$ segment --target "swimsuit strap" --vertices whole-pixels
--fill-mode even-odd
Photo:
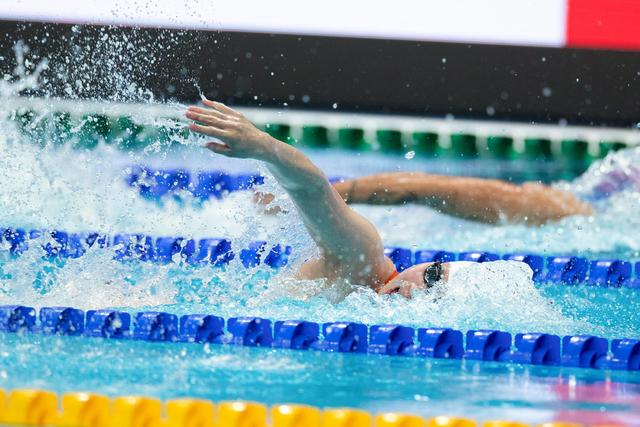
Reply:
[[[398,271],[395,268],[393,272],[385,282],[385,285],[389,283],[399,275]]]

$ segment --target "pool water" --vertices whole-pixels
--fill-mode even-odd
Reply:
[[[126,171],[133,163],[167,168],[187,165],[194,170],[266,171],[256,162],[221,159],[196,147],[125,153],[105,145],[86,152],[65,146],[41,148],[11,132],[11,123],[2,122],[0,137],[0,225],[36,229],[60,229],[71,232],[97,231],[109,234],[133,232],[157,236],[230,237],[236,250],[257,239],[293,246],[291,264],[278,272],[264,266],[246,269],[236,260],[224,268],[114,261],[112,248],[92,248],[84,257],[62,261],[47,259],[37,245],[17,258],[0,249],[0,304],[20,304],[38,307],[60,305],[89,309],[113,307],[131,311],[158,309],[178,314],[208,313],[226,317],[249,315],[279,320],[300,318],[316,322],[352,320],[369,324],[398,323],[416,327],[435,326],[469,329],[491,328],[512,332],[547,332],[561,335],[590,334],[611,338],[640,337],[640,300],[638,290],[532,283],[526,270],[506,263],[495,265],[471,282],[439,295],[416,295],[410,302],[398,296],[381,297],[369,290],[343,283],[301,282],[286,278],[301,261],[314,254],[313,246],[284,192],[268,176],[263,189],[274,193],[288,214],[268,215],[253,202],[252,192],[236,192],[222,199],[196,200],[185,194],[151,202],[125,183]],[[187,396],[218,400],[244,399],[270,403],[292,402],[324,406],[351,406],[374,411],[407,411],[427,416],[445,414],[483,419],[496,418],[538,422],[554,419],[635,423],[640,406],[640,374],[453,361],[298,352],[209,345],[170,344],[5,334],[0,335],[0,384],[1,388],[38,387],[59,391],[89,390],[109,394],[142,394],[164,398]],[[419,206],[381,207],[355,206],[377,226],[386,244],[416,249],[483,250],[501,253],[524,251],[545,255],[574,254],[596,258],[640,259],[639,219],[639,192],[627,190],[617,193],[592,218],[574,217],[538,228],[516,225],[490,226],[450,218]],[[352,176],[382,171],[417,170],[438,173],[482,175],[520,181],[527,178],[554,181],[564,175],[552,165],[500,162],[410,159],[373,153],[358,155],[334,151],[308,153],[330,175]],[[597,179],[603,168],[597,164],[586,174]]]
[[[534,284],[519,270],[507,265],[497,271],[508,278],[490,274],[438,294],[416,294],[410,302],[399,296],[379,296],[369,289],[343,284],[329,284],[319,281],[298,281],[285,278],[289,270],[275,271],[266,266],[248,270],[234,262],[228,268],[180,266],[163,266],[147,263],[114,261],[112,252],[105,249],[68,262],[38,258],[30,264],[28,258],[6,258],[0,270],[4,275],[0,295],[0,305],[17,303],[35,306],[71,306],[82,309],[117,308],[127,311],[162,310],[177,314],[208,313],[224,317],[255,316],[278,320],[303,319],[316,322],[351,321],[373,324],[397,323],[415,327],[450,327],[463,330],[476,329],[496,329],[512,332],[542,332],[564,335],[587,334],[609,338],[640,337],[640,302],[637,289],[619,288],[600,288],[583,285]]]
[[[480,419],[507,419],[541,423],[551,419],[581,422],[635,423],[640,409],[640,378],[638,374],[562,368],[550,368],[504,364],[397,357],[323,353],[226,346],[173,343],[169,344],[66,337],[3,335],[0,341],[0,387],[35,387],[59,392],[95,390],[108,395],[134,394],[155,396],[160,398],[197,397],[218,401],[237,399],[257,401],[268,404],[289,403],[309,404],[324,407],[355,407],[373,412],[390,411],[414,413],[427,417],[446,414]]]

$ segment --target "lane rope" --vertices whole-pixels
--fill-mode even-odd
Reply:
[[[428,358],[452,359],[580,368],[640,371],[640,339],[629,338],[608,340],[604,338],[590,335],[561,336],[545,333],[518,333],[513,336],[507,332],[496,330],[470,330],[465,333],[455,329],[434,327],[414,328],[398,324],[366,325],[358,322],[340,321],[321,324],[302,320],[273,320],[256,317],[232,317],[227,319],[209,314],[187,314],[180,316],[166,312],[152,311],[132,313],[109,309],[83,311],[72,307],[42,307],[37,313],[35,308],[18,305],[0,306],[0,332],[21,334],[38,333],[46,335],[79,336],[111,339],[162,342],[205,343],[314,351]]]
[[[428,419],[405,413],[382,413],[375,415],[369,412],[355,409],[321,409],[313,406],[285,404],[269,407],[259,402],[235,401],[215,403],[209,400],[184,398],[162,401],[154,397],[136,396],[111,397],[95,393],[67,393],[60,395],[50,391],[35,389],[15,389],[9,392],[0,389],[0,423],[12,425],[29,425],[59,427],[132,427],[136,426],[161,427],[325,427],[534,427],[529,424],[511,421],[486,421],[482,425],[469,418],[439,416]],[[538,424],[538,427],[585,427],[580,424],[562,422]]]
[[[164,264],[181,263],[192,265],[212,264],[218,266],[226,264],[237,258],[247,269],[263,264],[273,268],[279,268],[286,265],[292,253],[291,245],[271,244],[265,241],[255,241],[242,248],[235,248],[230,239],[222,238],[155,237],[142,234],[117,234],[110,236],[96,232],[72,233],[59,230],[28,230],[20,228],[0,228],[0,250],[16,256],[25,252],[37,241],[47,258],[78,258],[86,254],[87,250],[95,247],[113,250],[115,259],[125,261],[134,260]],[[394,263],[399,272],[416,264],[437,261],[446,262],[458,260],[480,262],[502,260],[513,260],[527,263],[533,271],[533,280],[539,283],[549,283],[570,285],[583,284],[600,287],[640,289],[640,261],[613,259],[590,260],[576,255],[547,256],[523,253],[500,254],[483,251],[468,251],[457,253],[444,250],[412,250],[399,247],[387,247],[384,252]]]

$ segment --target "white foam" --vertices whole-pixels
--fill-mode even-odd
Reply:
[[[601,256],[610,257],[635,258],[640,256],[640,216],[634,213],[640,211],[640,148],[630,148],[609,154],[603,161],[595,162],[584,175],[572,182],[560,182],[554,185],[586,199],[596,207],[596,213],[592,216],[572,216],[537,227],[515,224],[489,225],[456,219],[438,213],[426,207],[416,205],[397,207],[357,206],[357,210],[372,220],[379,230],[386,244],[424,249],[446,249],[452,251],[485,250],[500,253],[521,252],[558,255],[556,254],[588,252],[607,254]],[[593,194],[607,182],[619,182],[610,195],[596,199]]]
[[[398,296],[383,297],[366,288],[348,285],[273,279],[269,274],[260,279],[260,271],[243,270],[236,261],[226,270],[175,268],[140,263],[122,264],[112,260],[112,251],[98,250],[62,266],[40,260],[41,251],[31,250],[18,259],[5,260],[1,274],[10,278],[0,284],[0,302],[39,305],[72,305],[82,308],[113,306],[139,307],[178,304],[190,307],[198,304],[224,315],[253,314],[273,318],[305,318],[318,321],[353,320],[368,323],[403,323],[413,325],[471,328],[501,328],[561,332],[586,329],[580,322],[567,318],[532,285],[530,270],[519,264],[501,262],[484,264],[457,286],[427,294],[417,294],[410,302]],[[257,239],[293,244],[297,263],[313,253],[313,246],[290,201],[270,177],[264,189],[274,192],[289,213],[266,217],[254,202],[251,192],[235,193],[224,199],[195,203],[185,195],[182,200],[166,199],[160,204],[142,199],[135,190],[125,185],[123,168],[132,162],[163,161],[168,148],[161,144],[135,155],[128,155],[104,144],[91,151],[74,150],[69,146],[40,148],[16,132],[12,122],[0,118],[0,206],[0,225],[30,228],[54,228],[69,231],[130,232],[191,237],[223,236],[233,238],[236,250]],[[563,252],[567,250],[629,248],[638,248],[637,221],[630,213],[638,204],[637,195],[623,194],[612,200],[613,207],[594,218],[575,217],[540,228],[517,226],[492,227],[448,219],[420,207],[376,208],[357,208],[375,222],[386,242],[412,248],[493,249],[499,252],[518,250]],[[145,91],[125,85],[139,99],[145,97]],[[214,155],[204,150],[202,157]],[[153,124],[154,117],[144,122]]]

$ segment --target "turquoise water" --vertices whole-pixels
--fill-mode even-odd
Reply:
[[[110,250],[95,250],[82,258],[63,262],[36,257],[29,260],[29,251],[22,258],[6,258],[0,265],[0,304],[20,303],[37,307],[63,305],[84,309],[117,308],[129,311],[162,310],[177,314],[208,313],[224,317],[243,316],[256,316],[279,320],[302,319],[318,322],[355,321],[370,324],[397,323],[415,327],[451,327],[463,330],[484,328],[504,330],[510,332],[544,332],[562,335],[589,334],[609,338],[640,337],[640,299],[638,290],[626,288],[601,288],[584,285],[533,284],[524,272],[504,262],[496,272],[489,272],[461,286],[449,286],[445,292],[428,294],[418,293],[409,301],[400,296],[380,296],[368,289],[341,283],[328,284],[321,281],[299,281],[286,278],[290,270],[275,271],[265,266],[247,270],[234,260],[227,268],[170,265],[164,266],[140,262],[114,262]]]
[[[292,265],[278,273],[264,268],[246,270],[234,262],[225,269],[115,262],[109,250],[93,250],[80,259],[56,262],[42,258],[42,250],[31,250],[16,259],[0,248],[0,304],[63,305],[85,309],[115,307],[133,311],[158,308],[178,314],[201,312],[225,316],[249,315],[280,319],[302,318],[314,321],[352,320],[367,323],[400,323],[416,327],[493,328],[514,332],[587,333],[609,338],[640,337],[640,292],[629,289],[604,289],[582,286],[534,285],[522,268],[504,264],[440,295],[417,295],[411,302],[397,296],[383,297],[349,284],[293,281],[286,277],[302,260],[314,254],[311,242],[285,194],[270,178],[264,186],[290,214],[269,217],[253,203],[251,192],[235,193],[221,200],[194,201],[185,194],[151,203],[125,184],[126,168],[134,163],[168,168],[186,166],[196,170],[264,171],[257,162],[222,159],[188,141],[173,147],[154,140],[143,150],[127,152],[102,143],[88,151],[72,148],[73,140],[59,146],[45,138],[24,137],[7,118],[15,107],[4,98],[38,88],[38,73],[45,67],[40,58],[30,58],[24,43],[16,44],[18,66],[0,86],[0,227],[65,230],[70,232],[143,233],[155,236],[230,237],[237,250],[256,238],[294,246]],[[394,357],[333,354],[221,346],[0,334],[0,388],[40,387],[56,391],[93,391],[110,395],[142,394],[164,398],[190,396],[215,400],[244,399],[272,403],[305,403],[324,407],[351,406],[374,411],[405,411],[428,416],[441,414],[540,422],[557,419],[587,422],[617,422],[640,426],[640,373],[630,373]],[[377,226],[386,244],[416,249],[485,250],[501,253],[523,251],[544,254],[579,254],[596,258],[640,259],[640,192],[623,191],[608,200],[595,217],[575,217],[534,229],[518,225],[490,226],[448,218],[423,207],[354,207]],[[411,156],[311,151],[310,155],[328,175],[358,175],[375,172],[405,170],[493,177],[519,181],[531,179],[547,182],[573,178],[577,172],[559,164],[478,161],[426,160]],[[90,74],[71,77],[59,74],[71,98],[79,87],[101,88],[115,100],[153,102],[153,94],[133,84],[120,60],[131,57],[130,44],[108,39],[89,51],[101,61],[108,82]],[[578,193],[590,190],[612,167],[607,163],[595,164],[580,182],[563,185]],[[161,123],[141,105],[135,121],[149,127]],[[626,152],[609,161],[621,163],[630,157]],[[89,57],[69,58],[81,64]],[[142,56],[153,60],[153,51]]]
[[[104,145],[88,152],[64,147],[39,147],[3,132],[0,136],[0,225],[73,231],[140,232],[156,236],[231,237],[237,250],[256,238],[292,244],[295,252],[290,266],[278,272],[263,267],[247,270],[234,262],[224,269],[114,261],[111,250],[92,250],[82,258],[61,262],[42,259],[42,250],[31,250],[16,259],[0,249],[0,304],[64,305],[87,309],[115,307],[131,311],[159,309],[179,314],[202,312],[228,317],[246,315],[280,319],[304,319],[318,322],[348,320],[368,323],[400,323],[416,327],[443,326],[461,329],[493,328],[513,332],[548,332],[562,335],[584,333],[611,338],[640,337],[640,292],[630,289],[606,289],[583,286],[534,285],[524,270],[506,264],[481,274],[472,282],[438,295],[417,295],[410,302],[398,296],[380,297],[369,290],[343,283],[303,282],[286,278],[314,249],[284,192],[269,178],[265,185],[290,214],[267,216],[253,202],[251,192],[234,193],[221,200],[195,201],[184,195],[157,203],[143,199],[123,182],[127,165],[137,163],[170,168],[185,164],[197,169],[262,170],[255,162],[223,160],[192,147],[173,151],[126,153]],[[425,415],[448,414],[484,418],[509,418],[538,423],[553,418],[636,422],[632,419],[639,410],[640,374],[402,358],[375,357],[179,344],[158,344],[58,337],[0,335],[0,388],[41,387],[57,391],[88,390],[114,395],[136,393],[165,398],[183,396],[206,397],[214,400],[247,399],[269,403],[290,402],[329,406],[353,406],[375,411],[407,411]],[[498,227],[452,219],[420,206],[384,207],[355,206],[377,226],[386,244],[412,248],[442,248],[454,251],[473,249],[506,252],[524,251],[545,254],[577,253],[587,256],[639,259],[638,215],[629,215],[640,207],[637,192],[621,192],[594,218],[575,217],[539,228],[510,225]],[[385,170],[421,170],[442,173],[473,173],[519,179],[524,177],[557,178],[554,171],[514,170],[514,164],[498,163],[411,160],[372,153],[356,157],[338,152],[309,153],[331,175],[355,175]]]
[[[349,406],[374,412],[399,411],[431,416],[446,414],[483,419],[512,419],[534,423],[555,419],[585,422],[622,422],[640,426],[640,373],[619,372],[397,357],[354,355],[172,343],[153,343],[68,337],[0,334],[0,388],[38,387],[58,391],[94,391],[110,395],[141,394],[162,398],[201,397],[216,401],[236,399],[253,400],[270,404],[289,402],[328,407]],[[521,293],[490,280],[487,287],[437,302],[419,296],[410,301],[395,297],[381,297],[363,289],[348,294],[338,286],[328,289],[316,283],[285,281],[282,273],[260,268],[248,272],[232,264],[228,268],[161,266],[138,262],[121,263],[111,260],[112,253],[101,250],[65,264],[33,258],[29,267],[19,271],[29,271],[37,286],[7,290],[8,285],[25,281],[2,280],[4,291],[0,303],[19,301],[37,306],[63,304],[86,308],[113,306],[127,310],[159,309],[178,314],[199,312],[225,316],[248,315],[280,319],[301,318],[319,322],[349,320],[370,323],[401,323],[416,327],[496,328],[512,332],[537,331],[564,334],[589,333],[611,338],[640,335],[638,290],[552,285],[518,287]],[[22,266],[29,256],[5,261],[3,271]]]
[[[0,335],[0,386],[5,388],[18,387],[37,387],[61,392],[82,390],[97,391],[109,395],[134,394],[155,396],[160,398],[201,397],[217,401],[235,399],[251,400],[272,404],[287,402],[317,405],[323,407],[356,407],[376,413],[382,411],[399,411],[431,416],[446,414],[483,419],[509,419],[540,423],[552,419],[586,422],[624,422],[635,425],[640,407],[640,375],[622,372],[607,373],[585,369],[547,368],[505,364],[483,363],[397,357],[332,354],[311,352],[244,348],[216,345],[170,344],[63,337]]]

